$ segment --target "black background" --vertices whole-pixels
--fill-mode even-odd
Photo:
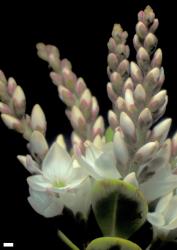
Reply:
[[[16,79],[17,83],[23,87],[27,98],[27,113],[30,113],[33,105],[38,102],[45,112],[48,123],[47,137],[50,144],[58,133],[70,134],[71,128],[64,114],[64,105],[59,99],[55,86],[51,82],[48,75],[49,71],[46,63],[39,59],[36,54],[35,43],[40,42],[53,44],[59,47],[62,58],[67,57],[72,63],[74,72],[85,79],[93,94],[97,96],[101,107],[102,114],[106,117],[107,111],[111,106],[106,94],[106,84],[108,80],[106,75],[107,43],[114,23],[120,23],[129,34],[128,41],[131,49],[138,11],[145,8],[150,3],[160,21],[160,25],[157,33],[159,44],[163,51],[163,64],[165,68],[166,78],[164,88],[168,90],[169,102],[165,117],[173,117],[172,135],[175,131],[177,122],[177,81],[176,77],[177,59],[177,25],[174,1],[166,1],[119,0],[115,1],[80,2],[60,1],[29,5],[25,3],[16,5],[9,2],[6,7],[1,6],[0,11],[0,67],[5,73],[7,77],[12,76]],[[0,121],[0,155],[1,159],[0,164],[1,215],[0,225],[2,232],[0,236],[0,246],[4,242],[14,242],[17,249],[27,249],[27,245],[31,249],[36,246],[40,249],[65,249],[58,240],[56,232],[59,227],[77,243],[83,236],[83,228],[71,219],[61,218],[46,219],[34,212],[27,202],[28,190],[26,180],[28,173],[16,159],[17,154],[26,154],[26,143],[19,134],[8,130]],[[134,59],[135,53],[132,49],[130,59]],[[97,232],[96,226],[91,229]]]

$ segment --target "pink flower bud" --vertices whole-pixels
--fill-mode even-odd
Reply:
[[[110,125],[113,130],[115,130],[116,127],[118,127],[118,123],[117,116],[112,110],[109,110],[108,113],[108,120]]]
[[[120,126],[124,134],[128,139],[129,141],[129,139],[134,142],[136,141],[136,131],[135,126],[132,120],[125,112],[121,112],[120,117]]]
[[[114,103],[116,101],[117,97],[117,96],[114,91],[111,83],[109,82],[108,81],[107,87],[107,91],[109,99]]]
[[[86,126],[86,121],[82,113],[78,107],[77,106],[73,106],[71,111],[71,115],[70,119],[71,123],[76,130],[84,131]]]
[[[38,104],[34,105],[34,106],[32,110],[31,117],[31,126],[33,130],[37,130],[44,134],[45,134],[46,130],[46,124],[47,126],[45,115],[42,109],[39,104]]]
[[[152,121],[152,116],[151,111],[147,108],[146,108],[142,110],[138,118],[138,122],[139,126],[141,129],[145,129],[149,128],[152,124],[153,120]]]
[[[93,126],[92,131],[93,138],[97,136],[95,135],[99,135],[98,134],[102,136],[104,132],[104,121],[102,116],[99,116],[96,120]]]
[[[48,145],[44,136],[43,135],[43,134],[36,130],[36,131],[33,132],[30,139],[30,145],[29,143],[30,150],[33,156],[39,158],[40,160],[44,160],[43,159],[46,154],[48,150]]]
[[[94,96],[92,96],[92,100],[91,111],[91,115],[93,122],[95,120],[99,112],[99,106],[97,100]]]
[[[149,52],[148,53],[152,54],[152,51],[153,53],[157,45],[158,41],[156,37],[153,33],[148,33],[148,34],[145,39],[144,44],[145,49]]]
[[[165,102],[166,94],[167,93],[166,90],[161,90],[161,91],[151,98],[151,99],[148,106],[151,111],[154,112],[158,110],[164,103]]]
[[[14,78],[10,77],[8,80],[8,81],[7,85],[8,83],[7,88],[8,94],[12,96],[17,86],[17,84]]]
[[[21,117],[24,116],[26,109],[26,99],[23,89],[19,86],[17,86],[13,94],[12,101],[13,99],[13,104],[15,111],[17,115],[17,116]]]
[[[109,66],[112,70],[116,70],[116,69],[118,65],[118,61],[116,55],[113,53],[109,53],[108,56],[107,61]]]
[[[135,153],[134,160],[136,163],[137,164],[143,164],[152,159],[153,159],[154,154],[156,153],[159,148],[159,144],[156,140],[155,142],[149,142],[144,145]]]
[[[154,67],[159,67],[160,69],[162,62],[162,52],[160,48],[159,49],[158,48],[154,54],[153,58],[151,62],[151,66]]]
[[[143,88],[142,84],[138,84],[135,89],[134,92],[134,97],[137,103],[140,104],[144,103],[146,99],[146,93],[144,87]]]
[[[146,36],[148,32],[147,28],[143,22],[139,21],[136,26],[136,32],[138,36],[142,39],[144,39]]]
[[[76,75],[70,70],[66,68],[65,67],[62,71],[62,75],[64,80],[64,84],[66,87],[67,88],[72,91],[75,89],[75,86],[77,79]]]
[[[0,102],[0,112],[6,114],[12,114],[12,112],[9,106],[2,102]]]
[[[10,129],[16,130],[17,132],[22,133],[23,131],[23,130],[20,120],[19,120],[16,118],[8,114],[1,114],[1,117],[5,125]]]
[[[170,118],[166,119],[156,125],[153,129],[151,133],[150,139],[152,142],[152,140],[154,141],[155,140],[160,142],[161,144],[167,137],[171,126],[172,120],[173,119],[168,119]]]
[[[71,107],[75,104],[76,100],[76,98],[72,93],[71,91],[64,87],[65,86],[60,85],[58,88],[60,98],[67,106]]]
[[[80,77],[79,79],[78,77],[75,88],[76,92],[78,95],[78,96],[82,96],[81,95],[84,91],[86,89],[86,85],[83,79],[83,78]]]
[[[58,73],[55,72],[51,72],[50,75],[51,78],[53,83],[57,86],[62,85],[63,84],[63,80],[62,76]]]
[[[135,83],[142,83],[143,79],[143,76],[141,71],[139,67],[136,63],[132,62],[130,64],[130,72],[132,79]]]

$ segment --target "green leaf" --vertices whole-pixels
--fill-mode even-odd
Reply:
[[[86,250],[141,250],[141,248],[139,246],[132,242],[131,241],[120,238],[112,237],[101,237],[103,238],[98,238],[94,240],[87,246]]]
[[[106,142],[112,142],[113,140],[114,132],[111,127],[109,127],[106,129],[105,136]]]
[[[139,228],[145,223],[146,217],[148,209],[147,202],[144,197],[141,191],[136,187],[121,180],[112,180],[108,179],[110,180],[105,180],[97,181],[93,187],[92,198],[92,205],[93,209],[97,222],[101,229],[104,236],[113,236],[127,238],[135,232]]]

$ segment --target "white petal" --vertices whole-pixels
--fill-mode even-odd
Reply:
[[[156,207],[155,211],[159,213],[163,213],[168,207],[169,203],[172,198],[173,194],[171,191],[170,193],[160,199]]]
[[[154,212],[155,213],[148,213],[147,216],[147,220],[153,225],[157,227],[163,227],[165,223],[165,220],[163,216],[162,215],[162,214]]]
[[[87,160],[89,163],[93,163],[100,155],[102,152],[101,150],[100,150],[91,143],[90,142],[88,146],[86,146],[86,151],[85,156]]]
[[[173,225],[174,225],[175,221],[177,217],[177,196],[175,196],[177,195],[173,196],[168,204],[168,206],[164,214],[166,220],[166,224]]]
[[[71,158],[67,152],[66,150],[65,150],[60,146],[56,143],[54,143],[51,147],[45,158],[43,162],[42,167],[43,174],[47,177],[53,182],[57,181],[58,179],[59,178],[63,178],[62,179],[66,177],[68,171],[71,166],[71,162],[72,162]]]
[[[61,200],[55,197],[51,194],[49,194],[44,192],[40,192],[30,189],[30,195],[28,198],[28,200],[33,209],[38,213],[44,216],[45,217],[50,218],[48,217],[53,217],[62,213],[63,207]]]
[[[38,191],[45,191],[51,188],[52,186],[52,185],[46,178],[41,175],[33,175],[35,176],[31,176],[27,178],[27,181],[30,187],[35,190]]]
[[[135,186],[135,187],[139,187],[139,186],[136,176],[135,172],[133,172],[129,174],[124,178],[124,181]]]
[[[162,196],[167,194],[177,187],[177,175],[172,175],[170,172],[170,171],[167,166],[166,167],[162,167],[157,170],[155,175],[151,178],[145,182],[140,185],[140,189],[141,189],[145,196],[148,201],[152,201]]]

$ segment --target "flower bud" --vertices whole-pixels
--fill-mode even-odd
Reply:
[[[107,45],[110,52],[115,53],[116,49],[116,45],[115,40],[111,37],[109,40]]]
[[[116,55],[113,53],[109,53],[108,56],[107,60],[108,64],[111,69],[111,70],[115,71],[118,65],[118,61]]]
[[[12,114],[12,112],[9,106],[2,102],[0,102],[0,112],[6,114]]]
[[[161,90],[161,91],[152,97],[150,101],[148,106],[151,111],[154,112],[156,111],[164,104],[166,95],[166,90]]]
[[[152,121],[152,116],[151,111],[147,108],[146,108],[142,110],[138,118],[138,123],[140,128],[142,129],[146,129],[150,127],[151,127],[153,120]]]
[[[76,99],[72,92],[68,89],[61,85],[58,87],[58,89],[60,98],[67,106],[71,107],[75,104],[76,100]]]
[[[126,89],[130,89],[133,90],[134,89],[134,85],[132,80],[129,76],[129,79],[128,77],[123,86],[123,91],[125,94]]]
[[[29,148],[33,156],[39,158],[37,159],[43,160],[43,159],[46,154],[48,150],[48,145],[44,136],[43,135],[43,134],[36,130],[36,131],[33,132],[31,136],[29,144]]]
[[[77,79],[76,75],[70,70],[66,68],[65,67],[62,71],[62,75],[64,80],[64,83],[65,87],[71,91],[73,91],[75,88],[75,86]]]
[[[31,117],[31,126],[33,130],[37,130],[44,134],[45,134],[46,130],[46,126],[47,126],[45,115],[42,109],[39,104],[38,104],[34,105],[34,106],[32,110]]]
[[[12,96],[17,86],[17,84],[14,78],[10,77],[8,80],[7,87],[8,94]]]
[[[21,117],[24,116],[26,108],[26,98],[22,88],[19,86],[17,86],[13,94],[12,101],[13,99],[13,104],[15,111],[17,115],[17,116]]]
[[[78,107],[74,105],[73,107],[72,107],[70,120],[72,125],[75,129],[83,131],[85,129],[86,125],[86,121],[82,113]]]
[[[157,45],[158,41],[156,37],[153,33],[148,33],[148,34],[145,39],[144,44],[145,49],[149,52],[148,53],[152,54],[154,51]]]
[[[123,30],[120,24],[114,24],[112,34],[113,39],[117,42],[115,43],[119,43],[117,44],[121,43],[122,39],[121,35],[123,31]]]
[[[177,154],[177,132],[173,135],[172,140],[172,155],[174,158]]]
[[[60,135],[58,135],[56,139],[56,143],[62,147],[63,149],[67,150],[67,149],[64,137],[61,133]]]
[[[122,111],[126,111],[127,109],[125,100],[124,100],[120,95],[117,99],[115,104],[117,109],[121,112]]]
[[[135,89],[134,92],[134,97],[138,104],[144,103],[146,99],[146,93],[144,87],[143,88],[142,84],[138,84]]]
[[[50,79],[51,77],[52,81],[56,86],[63,85],[63,78],[62,77],[59,73],[53,72],[50,73]]]
[[[173,120],[169,118],[167,119],[166,119],[156,125],[153,129],[151,133],[150,140],[156,141],[155,140],[160,142],[161,143],[167,138],[171,125],[172,121]]]
[[[115,93],[119,93],[121,91],[122,83],[123,83],[121,75],[117,72],[113,72],[110,77],[110,78],[112,85],[113,89],[117,92]]]
[[[85,90],[81,96],[80,101],[80,108],[86,119],[89,119],[91,114],[91,110],[92,98],[91,93],[89,89],[85,89]]]
[[[129,61],[126,59],[125,59],[121,62],[120,63],[117,70],[124,79],[128,77],[129,73]]]
[[[103,135],[104,131],[104,121],[102,116],[99,116],[96,120],[93,126],[92,131],[93,139],[96,135],[100,134],[98,135]]]
[[[128,89],[125,91],[125,100],[126,106],[128,110],[128,111],[133,112],[134,111],[136,107],[135,106],[134,98],[133,95],[132,90]]]
[[[136,140],[136,131],[135,126],[132,120],[125,112],[121,112],[120,117],[120,126],[122,130],[126,137],[127,135],[128,139],[130,139],[135,142]]]
[[[144,145],[135,153],[134,160],[136,163],[137,164],[143,164],[152,159],[154,155],[157,151],[159,148],[159,144],[156,140],[155,142],[149,142]]]
[[[109,82],[108,81],[107,87],[107,91],[109,99],[114,103],[116,101],[117,97],[117,96],[114,91],[111,83]]]
[[[109,110],[108,113],[108,120],[110,125],[113,130],[118,126],[118,124],[117,115],[111,110]]]
[[[0,81],[4,83],[5,84],[7,84],[7,80],[5,76],[5,75],[1,69],[0,72]]]
[[[147,89],[152,89],[152,92],[155,88],[156,90],[158,86],[159,88],[159,82],[160,72],[159,68],[156,67],[149,71],[144,80],[144,83],[145,87],[149,88]]]
[[[71,71],[72,69],[72,65],[70,61],[67,59],[65,58],[61,60],[61,68],[64,69],[65,68]]]
[[[17,132],[21,133],[23,132],[23,128],[21,123],[20,120],[8,114],[1,114],[1,117],[5,125],[10,129],[16,130]]]
[[[78,77],[75,88],[76,92],[78,95],[78,96],[82,96],[81,95],[84,91],[86,89],[86,85],[83,79],[83,78],[80,77],[79,79]]]
[[[150,57],[146,50],[143,48],[145,47],[141,47],[138,49],[137,56],[136,55],[138,64],[142,70],[147,71],[149,70],[150,64]]]
[[[136,176],[135,172],[132,172],[130,173],[122,180],[130,184],[135,186],[135,187],[139,188],[139,186]]]
[[[115,154],[118,162],[123,165],[127,165],[127,164],[129,160],[129,154],[127,146],[125,140],[124,142],[124,137],[121,132],[121,128],[120,130],[117,130],[114,136],[113,142]]]
[[[133,62],[131,62],[130,65],[130,72],[132,79],[135,83],[142,83],[143,79],[143,76],[141,71],[137,64]]]
[[[137,52],[138,50],[142,45],[142,43],[141,43],[137,34],[135,34],[133,38],[133,44],[136,50]]]
[[[136,26],[136,31],[137,35],[141,38],[139,39],[144,39],[146,36],[148,32],[147,28],[143,22],[139,21]]]
[[[102,149],[102,148],[105,143],[105,137],[101,137],[98,133],[98,136],[97,134],[93,141],[93,145],[97,147],[98,149]]]
[[[154,54],[153,58],[151,62],[151,65],[153,68],[156,67],[160,68],[162,63],[162,52],[160,48],[159,49],[158,48]]]
[[[149,29],[149,32],[155,33],[155,32],[157,29],[159,25],[159,23],[158,19],[154,19],[153,23],[152,24]]]
[[[94,96],[92,96],[92,100],[91,111],[91,115],[93,122],[95,120],[99,112],[99,106],[97,100]]]

